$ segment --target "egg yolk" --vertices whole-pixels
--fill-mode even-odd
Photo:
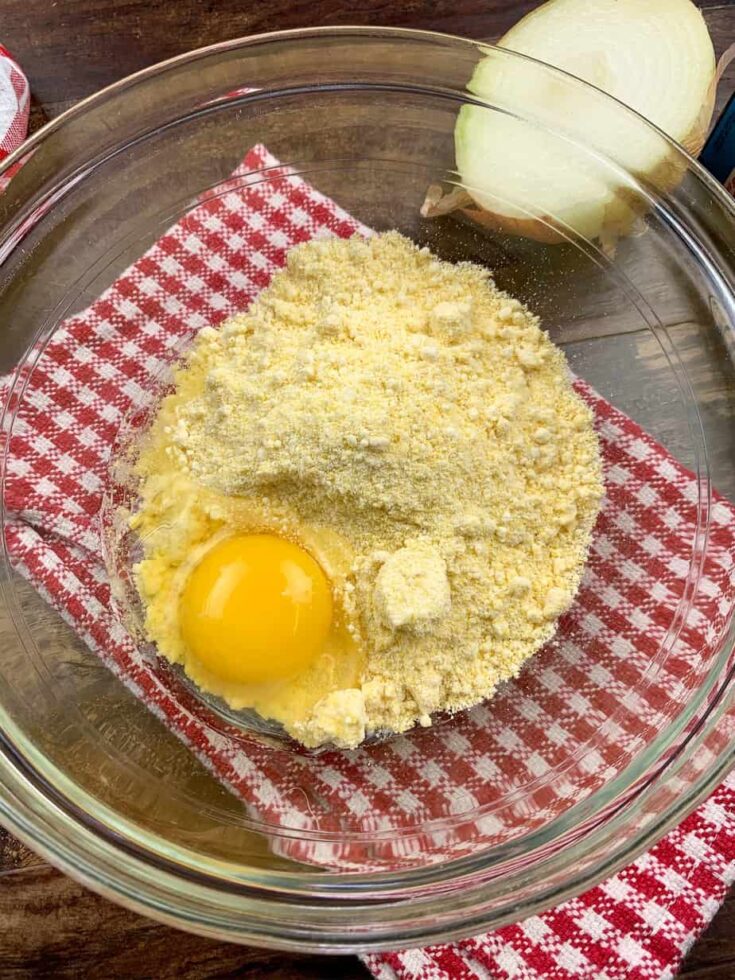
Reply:
[[[288,678],[306,669],[321,650],[330,628],[332,617],[332,597],[326,574],[312,556],[294,543],[269,534],[249,534],[230,537],[213,546],[189,575],[180,599],[179,616],[182,639],[192,655],[215,676],[225,681],[243,684],[258,684]]]

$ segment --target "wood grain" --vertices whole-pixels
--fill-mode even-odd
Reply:
[[[534,4],[528,0],[343,0],[137,0],[0,0],[0,39],[15,54],[28,74],[33,94],[30,128],[34,129],[84,97],[130,73],[193,48],[249,33],[322,24],[376,24],[425,28],[487,39],[497,36]],[[0,831],[0,978],[50,977],[175,978],[245,977],[355,980],[369,976],[357,959],[291,956],[205,940],[164,927],[105,901],[54,870],[8,834]],[[728,900],[689,956],[682,973],[690,980],[731,980],[735,975],[735,899]],[[735,5],[705,3],[707,20],[719,51],[735,37]],[[703,379],[712,413],[721,415],[720,425],[732,428],[734,419],[721,409],[724,404],[716,377]],[[735,70],[730,69],[719,92],[720,104],[733,88]],[[645,340],[618,338],[616,343],[639,344]],[[686,344],[686,323],[678,327]],[[722,458],[723,468],[733,461]]]
[[[0,884],[0,918],[4,938],[0,943],[0,975],[3,979],[27,977],[50,977],[67,978],[94,977],[169,980],[210,977],[245,976],[250,978],[297,977],[307,980],[356,980],[370,976],[355,957],[301,957],[211,941],[168,928],[130,912],[99,897],[45,865],[36,863],[22,872],[6,873]]]

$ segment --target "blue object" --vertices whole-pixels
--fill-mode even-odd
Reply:
[[[717,121],[700,155],[699,161],[715,178],[725,185],[728,190],[735,193],[735,93],[730,99]]]

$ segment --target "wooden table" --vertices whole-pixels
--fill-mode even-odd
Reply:
[[[35,129],[84,97],[127,74],[190,49],[237,36],[279,29],[325,24],[380,24],[432,29],[486,39],[498,36],[534,3],[521,0],[361,0],[358,4],[335,0],[95,0],[0,0],[0,40],[14,53],[28,74],[33,93],[31,126]],[[369,975],[356,958],[302,957],[222,944],[171,930],[113,905],[55,871],[9,835],[0,831],[0,978],[33,977],[195,978],[247,976],[253,978],[365,978]],[[689,956],[682,974],[690,979],[729,980],[735,975],[735,899],[731,897]],[[719,52],[735,38],[735,2],[715,4],[705,0],[706,17]],[[719,94],[721,102],[733,89],[733,71]]]

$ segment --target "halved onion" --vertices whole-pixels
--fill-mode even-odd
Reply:
[[[460,113],[455,130],[456,161],[463,191],[441,201],[433,188],[422,212],[433,215],[470,203],[473,218],[540,241],[555,242],[575,234],[609,243],[628,231],[644,206],[631,175],[658,189],[670,187],[680,179],[683,168],[663,138],[618,106],[552,72],[545,74],[519,59],[512,62],[490,48],[469,82],[470,91],[503,111],[465,104]],[[637,111],[695,155],[706,137],[714,105],[716,64],[712,42],[701,14],[690,0],[550,0],[526,16],[503,37],[498,45],[549,63],[595,85]]]

